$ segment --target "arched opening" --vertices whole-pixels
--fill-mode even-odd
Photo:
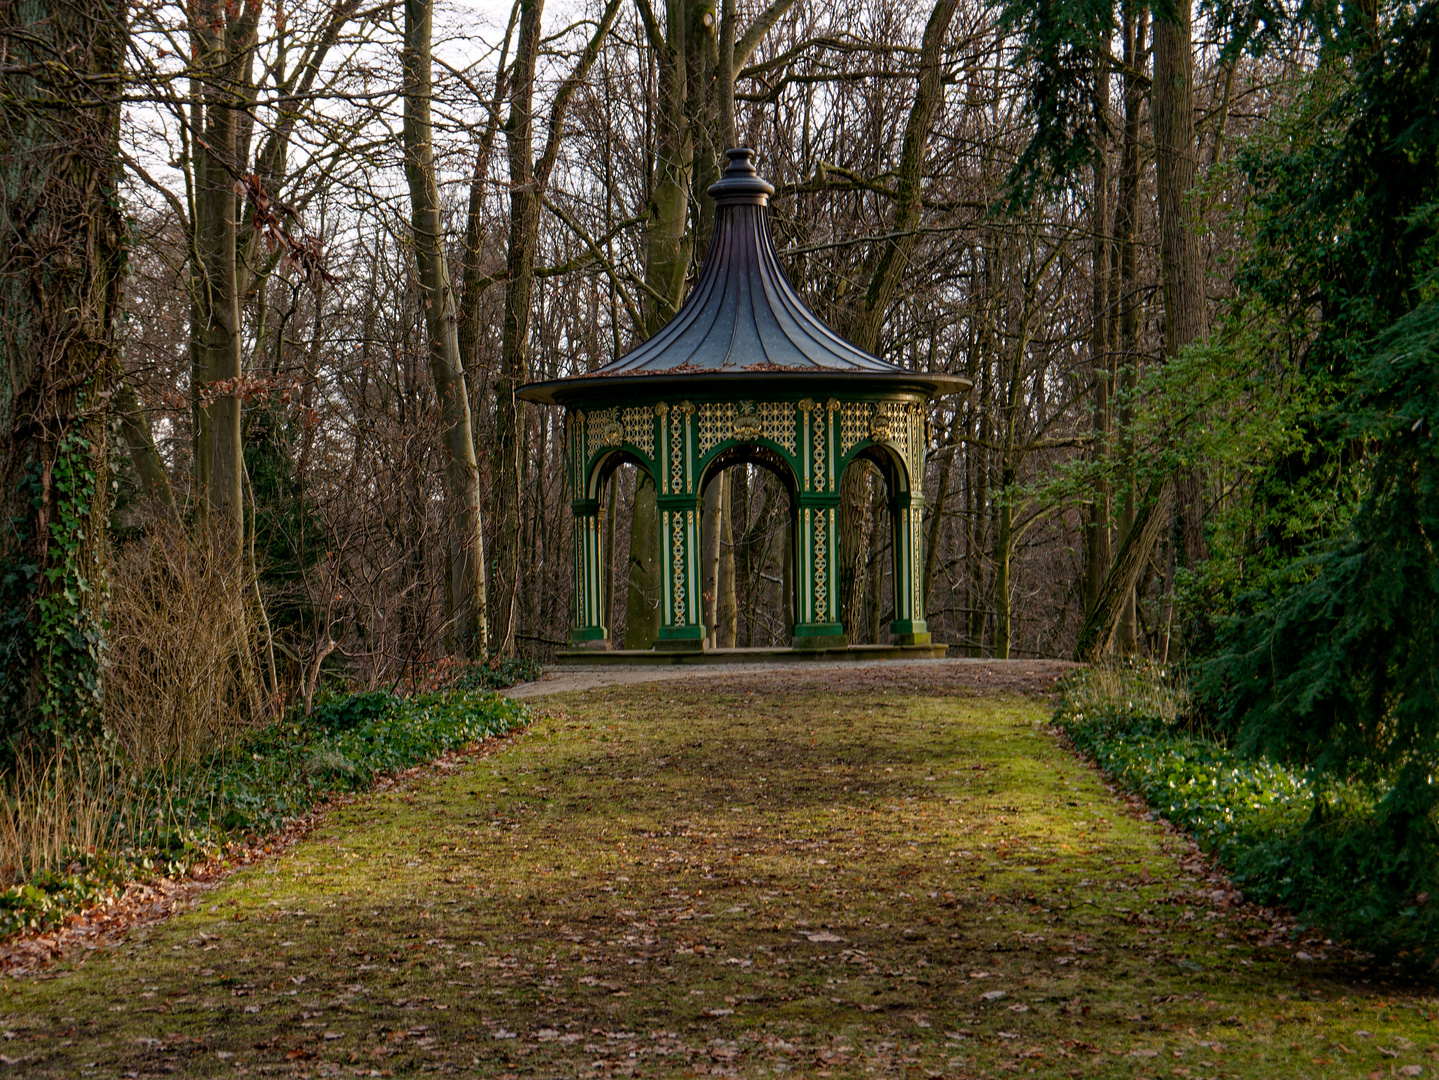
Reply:
[[[911,640],[915,632],[924,633],[918,576],[922,572],[919,542],[922,499],[912,492],[906,463],[894,449],[882,443],[872,443],[855,452],[842,466],[838,530],[838,581],[840,618],[851,643],[879,645]]]
[[[647,485],[650,509],[653,513],[654,480],[648,460],[622,446],[593,464],[584,491],[595,507],[597,543],[594,555],[599,567],[594,586],[600,591],[595,605],[608,636],[606,640],[616,647],[625,641],[635,604],[659,605],[658,586],[651,588],[652,596],[631,596],[631,562],[633,558],[655,559],[657,538],[641,529],[640,550],[636,551],[634,526],[636,501],[645,497],[641,487]]]
[[[794,631],[796,601],[794,554],[797,493],[793,470],[781,454],[762,445],[736,444],[722,449],[707,462],[701,477],[701,579],[704,598],[704,615],[712,648],[757,648],[788,647]]]

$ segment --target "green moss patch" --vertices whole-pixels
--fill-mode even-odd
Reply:
[[[837,675],[828,689],[752,691],[742,679],[597,690],[571,696],[491,757],[428,773],[407,786],[360,797],[280,858],[240,873],[178,918],[0,991],[6,1037],[0,1052],[26,1075],[410,1075],[431,1071],[497,1076],[805,1075],[1306,1077],[1407,1076],[1436,1064],[1432,991],[1386,985],[1273,940],[1273,927],[1216,899],[1214,885],[1181,869],[1190,844],[1129,812],[1044,726],[1050,709],[1030,699],[891,690],[882,678]]]
[[[110,796],[107,848],[72,852],[64,868],[22,875],[24,880],[0,890],[0,939],[60,925],[73,914],[115,895],[129,883],[180,875],[235,843],[271,836],[334,795],[364,790],[385,774],[401,771],[487,737],[503,734],[524,721],[523,706],[492,693],[468,688],[397,698],[381,691],[328,699],[309,718],[297,713],[261,728],[192,766],[132,776],[124,760],[99,752],[81,758],[82,782]]]

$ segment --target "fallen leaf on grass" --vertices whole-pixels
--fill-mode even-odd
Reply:
[[[1008,992],[1001,990],[991,990],[980,995],[980,1000],[985,1001],[997,1001],[1006,997]]]
[[[804,933],[803,936],[812,943],[840,943],[846,939],[832,933],[824,931],[810,933]]]

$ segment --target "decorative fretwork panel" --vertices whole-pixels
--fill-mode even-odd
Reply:
[[[762,422],[762,430],[764,437],[783,447],[793,456],[796,452],[796,429],[794,404],[786,402],[764,402],[759,404],[758,409]]]
[[[824,424],[817,413],[813,437],[813,471],[815,490],[825,490],[827,486],[826,457],[827,432]]]
[[[840,440],[839,453],[841,457],[861,441],[869,437],[869,430],[872,407],[869,402],[844,402],[839,409],[839,430]]]
[[[623,418],[624,440],[652,457],[654,452],[654,440],[653,411],[647,407],[631,407],[624,409]]]
[[[699,406],[697,412],[699,452],[702,457],[721,443],[731,439],[749,440],[760,436],[785,448],[792,455],[796,453],[795,408],[791,402],[757,402],[743,401],[738,403],[709,403]]]
[[[654,435],[650,409],[639,407],[621,408],[616,407],[589,413],[587,428],[586,457],[592,457],[605,447],[617,447],[623,442],[628,442],[652,456],[654,447]]]
[[[682,413],[677,409],[672,412],[670,419],[671,423],[669,439],[671,461],[670,466],[670,493],[678,493],[683,491],[685,455],[684,444],[684,427]]]
[[[908,441],[908,427],[907,402],[877,402],[872,405],[868,425],[868,437],[876,442],[894,442],[904,450]]]
[[[671,515],[671,557],[673,621],[678,624],[683,624],[686,620],[686,582],[685,517],[683,513],[676,512]]]
[[[813,593],[817,619],[827,617],[830,609],[828,594],[828,541],[826,533],[826,512],[821,509],[816,512],[813,521]]]
[[[609,409],[592,411],[589,415],[586,427],[587,431],[587,444],[586,449],[587,457],[593,457],[606,443],[606,433],[615,422],[616,409]]]
[[[699,452],[702,457],[720,443],[732,437],[737,408],[734,403],[706,403],[698,407],[698,432]]]

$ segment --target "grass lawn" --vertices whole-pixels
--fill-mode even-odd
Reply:
[[[1189,846],[1120,802],[1047,731],[1048,704],[1033,698],[969,693],[870,670],[865,673],[790,672],[594,690],[546,700],[549,711],[491,755],[343,805],[301,844],[200,894],[190,910],[109,947],[0,986],[0,1076],[411,1075],[429,1071],[542,1077],[624,1075],[852,1076],[1345,1077],[1439,1075],[1439,994],[1431,987],[1385,983],[1379,975],[1273,943],[1272,930],[1184,869]]]

